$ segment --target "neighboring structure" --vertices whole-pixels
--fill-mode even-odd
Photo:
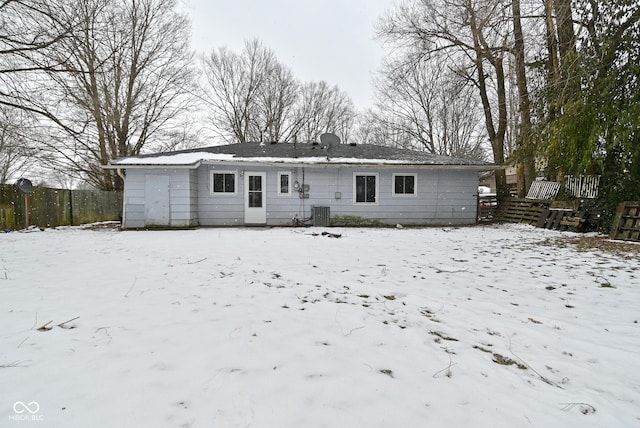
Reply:
[[[119,159],[106,166],[125,174],[123,228],[252,225],[281,225],[304,224],[329,225],[330,219],[343,218],[375,220],[385,224],[422,225],[458,225],[475,223],[477,218],[478,172],[494,169],[494,164],[373,145],[340,144],[334,143],[244,143]]]
[[[505,169],[506,183],[507,189],[510,196],[517,196],[517,167],[514,165],[508,165],[503,169]],[[497,193],[497,188],[495,174],[495,170],[489,170],[491,171],[486,171],[480,174],[480,185],[490,188],[490,193]]]

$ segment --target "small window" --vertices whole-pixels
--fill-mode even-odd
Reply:
[[[377,204],[378,194],[378,174],[368,174],[354,173],[354,203],[359,204]]]
[[[232,171],[212,171],[212,175],[211,182],[212,180],[211,188],[213,194],[236,194],[236,172]]]
[[[416,174],[393,174],[393,195],[416,195],[416,182],[417,178]]]
[[[278,195],[291,195],[291,172],[278,172]]]

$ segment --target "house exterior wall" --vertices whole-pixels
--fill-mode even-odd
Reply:
[[[187,227],[197,225],[197,192],[198,176],[196,170],[182,169],[150,168],[143,169],[127,169],[124,190],[124,213],[123,228],[164,227]],[[148,206],[155,203],[154,199],[154,192],[146,188],[156,183],[160,186],[161,177],[168,177],[169,186],[168,190],[169,208],[169,214],[166,222],[150,221],[147,217]],[[157,199],[163,198],[163,192],[158,192]]]
[[[189,210],[190,214],[189,221],[189,226],[195,226],[199,224],[198,210],[198,174],[197,170],[191,169],[188,172],[189,186],[188,190],[190,203],[189,204]]]
[[[292,225],[294,217],[300,220],[308,219],[314,206],[330,207],[330,216],[353,216],[378,221],[385,224],[422,225],[453,225],[472,224],[476,222],[478,171],[452,168],[440,169],[383,168],[351,166],[339,168],[318,166],[295,167],[258,165],[254,166],[202,165],[196,169],[143,168],[127,170],[124,194],[124,228],[209,226],[244,226],[245,176],[250,172],[266,172],[265,197],[267,212],[267,225]],[[147,200],[156,193],[145,189],[145,185],[167,180],[153,177],[169,177],[169,214],[167,224],[153,224],[146,218],[147,206],[157,201]],[[375,174],[377,184],[376,202],[371,204],[354,204],[354,182],[356,174]],[[235,192],[231,194],[214,194],[211,189],[213,172],[235,173]],[[393,180],[394,174],[408,175],[415,174],[416,195],[393,195]],[[291,193],[286,195],[279,194],[279,173],[290,173]],[[295,182],[309,186],[308,198],[300,198],[299,192],[292,186]]]
[[[266,172],[267,225],[291,225],[293,218],[306,219],[310,217],[312,206],[329,206],[331,216],[355,216],[379,221],[384,224],[429,225],[472,224],[476,222],[478,172],[473,170],[453,169],[437,169],[383,168],[350,166],[341,168],[317,166],[294,167],[278,166],[255,166],[201,165],[197,172],[198,192],[198,219],[201,226],[231,226],[244,224],[244,177],[247,172]],[[354,204],[354,177],[355,173],[376,174],[378,193],[375,204]],[[211,171],[234,172],[237,180],[234,194],[213,194],[211,190]],[[309,186],[309,197],[302,199],[293,187],[290,195],[278,195],[278,173],[291,172],[291,183],[298,182]],[[393,174],[416,174],[416,195],[393,195]]]

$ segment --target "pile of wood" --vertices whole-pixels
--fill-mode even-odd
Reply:
[[[540,216],[543,211],[549,207],[550,203],[549,201],[521,198],[507,198],[499,207],[495,214],[495,220],[499,222],[524,223],[536,226]]]
[[[622,202],[618,207],[611,229],[610,236],[611,239],[616,239],[632,241],[640,241],[640,202]]]
[[[554,208],[550,208],[543,211],[540,216],[536,225],[537,227],[558,230],[579,232],[583,231],[585,222],[586,220],[585,211],[575,211],[571,209]]]
[[[583,210],[578,210],[570,204],[566,204],[544,200],[540,200],[516,198],[509,198],[504,201],[496,212],[495,220],[499,222],[523,223],[542,228],[578,232],[583,231],[586,220],[586,212]]]

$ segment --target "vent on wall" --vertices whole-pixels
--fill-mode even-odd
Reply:
[[[313,226],[330,226],[330,207],[314,206],[312,208]]]

